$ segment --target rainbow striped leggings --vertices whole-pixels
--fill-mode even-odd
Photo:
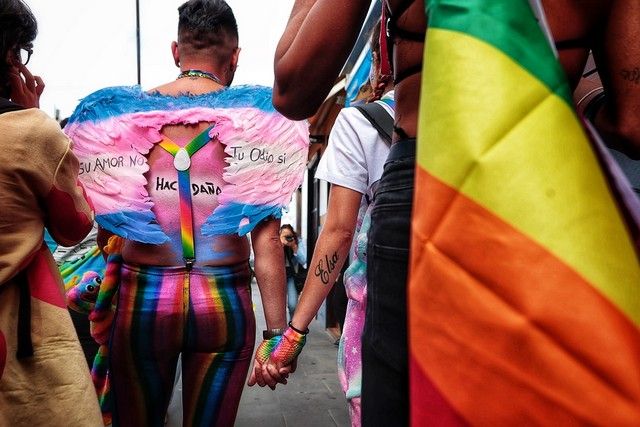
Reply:
[[[184,426],[233,426],[239,402],[251,359],[255,337],[255,321],[251,303],[250,274],[248,262],[232,266],[194,268],[189,273],[184,267],[150,267],[123,264],[116,311],[110,343],[110,378],[113,395],[113,426],[162,426],[171,396],[178,356],[182,353],[182,367]]]

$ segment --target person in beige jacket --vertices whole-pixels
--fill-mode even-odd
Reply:
[[[70,148],[70,142],[55,121],[38,109],[38,100],[44,86],[41,79],[33,76],[25,66],[33,52],[32,42],[37,32],[37,23],[31,11],[21,0],[1,0],[0,6],[0,151],[0,426],[100,426],[102,421],[96,396],[83,354],[66,307],[62,282],[53,258],[43,240],[45,225],[57,242],[67,246],[76,244],[90,231],[93,221],[93,210],[77,180],[79,165]]]

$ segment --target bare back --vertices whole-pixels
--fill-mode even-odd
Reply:
[[[212,139],[191,157],[190,173],[194,234],[196,253],[196,265],[227,265],[241,262],[249,258],[249,246],[248,239],[234,234],[218,236],[203,236],[200,231],[207,218],[219,204],[218,200],[223,184],[222,173],[226,165],[224,147],[217,139]],[[151,245],[127,240],[122,256],[126,262],[147,265],[184,266],[181,242],[178,179],[173,156],[156,144],[148,156],[149,170],[145,175],[148,183],[147,189],[154,204],[153,211],[162,229],[172,241],[161,245]],[[183,93],[200,94],[211,92],[215,87],[206,80],[184,80],[175,81],[153,90],[165,95],[175,96]],[[212,124],[203,122],[192,125],[168,125],[163,128],[162,134],[182,148]]]
[[[637,31],[640,26],[640,2],[633,0],[541,0],[553,36],[557,44],[567,40],[579,41],[574,48],[559,49],[559,58],[569,80],[572,90],[576,88],[587,59],[588,51],[592,51],[606,95],[606,101],[601,113],[596,118],[596,126],[608,143],[635,157],[640,157],[640,117],[637,113],[640,109],[640,46],[637,42]]]
[[[607,14],[609,0],[543,0],[542,2],[547,20],[552,34],[557,46],[560,61],[566,73],[572,88],[575,88],[584,68],[589,50],[598,46],[603,24],[603,19]]]
[[[410,137],[416,136],[420,90],[420,79],[421,73],[414,73],[396,84],[395,91],[396,108],[395,113],[395,126],[400,128]],[[406,0],[387,0],[388,6],[396,20],[396,26],[402,30],[418,34],[426,32],[426,20],[424,12],[424,0],[414,0],[410,6],[400,15],[395,15]],[[403,70],[407,70],[422,63],[424,44],[414,40],[410,40],[395,36],[393,42],[393,68],[396,75]],[[393,138],[398,139],[397,133]]]

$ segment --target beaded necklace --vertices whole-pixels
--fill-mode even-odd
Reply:
[[[221,85],[223,85],[220,79],[215,74],[195,69],[190,69],[181,72],[176,79],[180,79],[188,77],[195,78],[197,77],[204,78],[211,80]]]

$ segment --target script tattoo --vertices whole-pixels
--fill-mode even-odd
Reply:
[[[622,69],[620,73],[623,79],[631,82],[635,84],[639,84],[640,82],[640,68],[638,67],[633,68],[635,69]]]
[[[315,276],[319,277],[321,281],[325,284],[329,284],[330,273],[335,270],[339,257],[337,252],[334,252],[330,259],[326,254],[318,263],[314,271]]]

